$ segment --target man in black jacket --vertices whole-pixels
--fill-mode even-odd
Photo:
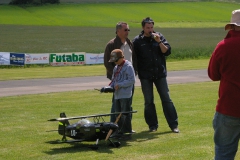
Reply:
[[[169,126],[174,133],[179,133],[178,124],[178,118],[176,110],[174,104],[170,98],[168,86],[166,78],[167,75],[166,62],[165,56],[171,55],[171,47],[167,41],[162,34],[158,32],[154,32],[154,21],[149,17],[142,20],[142,27],[143,31],[139,35],[135,37],[133,41],[134,49],[137,59],[138,76],[140,80],[145,102],[144,114],[145,120],[149,127],[149,131],[153,132],[157,131],[158,125],[158,121],[155,104],[154,105],[153,83],[156,87],[162,102],[163,111]]]

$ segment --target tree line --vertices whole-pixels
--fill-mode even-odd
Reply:
[[[53,4],[57,4],[60,3],[60,0],[11,0],[10,4],[15,5],[20,5],[31,4],[35,4],[36,5],[49,3]]]

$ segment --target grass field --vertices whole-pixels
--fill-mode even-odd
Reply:
[[[225,23],[230,21],[231,11],[238,8],[239,4],[235,3],[217,2],[171,2],[169,3],[118,3],[78,4],[72,5],[66,4],[54,5],[32,6],[25,6],[21,7],[4,5],[0,6],[0,24],[23,25],[35,25],[40,26],[44,25],[51,26],[71,26],[94,27],[115,27],[116,21],[126,21],[133,27],[140,27],[140,23],[143,18],[150,15],[155,21],[155,26],[166,28],[173,27],[177,28],[182,27],[187,28],[218,27],[222,27]]]
[[[224,30],[224,25],[230,21],[231,11],[239,7],[237,3],[213,2],[173,2],[169,3],[131,3],[123,4],[115,3],[93,4],[78,4],[72,5],[66,4],[54,5],[32,6],[19,7],[19,6],[0,5],[0,37],[0,45],[1,51],[11,52],[34,53],[79,52],[80,51],[92,53],[100,53],[104,52],[106,43],[115,36],[115,26],[118,21],[125,21],[129,23],[131,31],[129,36],[130,40],[140,33],[141,29],[140,23],[143,18],[150,16],[154,19],[156,31],[160,31],[170,43],[173,49],[173,54],[168,58],[180,59],[185,56],[188,58],[205,57],[209,56],[215,46],[226,34]],[[111,14],[119,10],[123,14]]]
[[[156,96],[156,102],[160,126],[158,132],[152,133],[147,132],[148,128],[144,121],[143,114],[143,99],[140,88],[136,88],[133,104],[135,110],[139,112],[133,115],[133,129],[137,132],[132,140],[128,142],[122,142],[122,147],[118,149],[105,147],[104,142],[100,142],[101,148],[97,151],[92,151],[82,145],[90,143],[76,144],[74,145],[64,144],[53,145],[46,142],[59,139],[62,137],[55,132],[45,132],[48,130],[53,130],[57,128],[58,123],[52,122],[47,122],[47,119],[58,117],[60,112],[65,111],[68,116],[76,116],[103,113],[109,113],[111,94],[100,94],[95,91],[88,91],[70,92],[29,95],[12,97],[0,98],[1,103],[0,107],[1,111],[0,115],[1,127],[2,132],[0,134],[1,139],[0,150],[0,158],[3,159],[28,159],[111,159],[168,159],[188,160],[197,159],[211,159],[213,155],[213,149],[211,119],[214,112],[214,107],[217,97],[217,83],[198,83],[196,84],[170,85],[171,94],[178,112],[181,134],[171,134],[163,115],[158,96]]]
[[[136,88],[133,100],[133,108],[139,112],[134,114],[132,122],[133,128],[137,133],[133,135],[133,139],[127,142],[121,141],[122,145],[120,148],[110,148],[106,146],[104,141],[100,141],[100,147],[98,151],[93,151],[85,146],[92,143],[87,142],[74,144],[48,144],[49,141],[58,140],[62,137],[55,132],[47,132],[45,131],[57,129],[58,122],[48,122],[47,120],[53,118],[57,118],[60,112],[64,111],[69,116],[79,116],[105,113],[109,113],[111,102],[111,94],[100,94],[94,90],[55,93],[19,96],[0,98],[1,103],[0,110],[1,131],[0,134],[1,139],[0,148],[0,159],[36,159],[40,160],[45,159],[100,159],[130,159],[139,160],[143,159],[180,160],[209,160],[213,159],[213,138],[212,119],[217,98],[218,82],[206,82],[204,83],[193,83],[187,84],[169,85],[171,97],[175,105],[178,112],[180,134],[171,133],[163,116],[160,101],[155,89],[155,100],[157,108],[159,123],[159,128],[157,132],[149,133],[148,128],[143,117],[143,96],[139,87]],[[239,154],[236,159],[240,158]],[[108,121],[108,117],[104,120]]]
[[[75,52],[79,52],[81,51],[91,53],[103,53],[105,49],[107,42],[115,36],[115,31],[114,27],[110,28],[103,28],[81,27],[68,27],[38,26],[0,25],[0,30],[3,32],[0,32],[0,47],[2,52],[6,51],[7,52],[34,53],[54,53]],[[205,56],[209,56],[218,42],[223,39],[227,32],[225,32],[223,28],[161,28],[155,30],[162,32],[165,37],[168,41],[172,47],[172,55],[168,58],[176,58],[175,55],[179,55],[176,57],[181,57],[182,54],[186,54],[198,56],[198,54]],[[128,37],[132,40],[135,36],[139,34],[141,30],[140,28],[130,28],[131,30]]]
[[[133,108],[139,112],[134,114],[132,122],[133,128],[137,132],[131,141],[123,142],[120,148],[107,148],[105,142],[101,142],[99,151],[93,151],[85,147],[87,143],[51,145],[47,142],[62,138],[55,132],[45,132],[49,130],[57,129],[57,123],[47,121],[47,119],[58,117],[60,112],[65,112],[69,116],[77,116],[104,113],[109,113],[111,104],[111,94],[101,94],[92,90],[17,96],[0,98],[0,114],[1,128],[0,159],[57,159],[131,159],[192,160],[208,160],[213,159],[214,151],[212,121],[217,98],[219,82],[207,82],[203,83],[197,83],[169,85],[171,97],[178,111],[180,135],[171,133],[163,116],[159,98],[155,90],[155,98],[160,126],[158,132],[150,133],[143,117],[143,98],[140,87],[136,87],[133,102]],[[52,5],[36,6],[16,6],[0,5],[0,52],[44,53],[73,52],[81,51],[97,53],[103,52],[107,42],[115,36],[115,24],[119,21],[129,22],[131,31],[129,36],[130,40],[141,31],[140,24],[141,19],[150,15],[155,21],[156,31],[162,32],[173,48],[172,53],[167,62],[168,70],[197,69],[206,69],[209,57],[215,46],[226,34],[223,28],[230,20],[231,11],[240,7],[238,3],[207,2],[175,2],[173,3],[151,3],[105,4]],[[47,67],[0,69],[0,80],[39,78],[66,77],[100,75],[105,75],[105,70],[103,65],[89,66]],[[185,59],[187,60],[175,61],[171,59]],[[239,153],[235,159],[240,159]]]

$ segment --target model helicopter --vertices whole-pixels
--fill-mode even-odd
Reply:
[[[60,118],[50,119],[47,121],[59,121],[59,125],[58,130],[52,130],[54,131],[58,131],[59,134],[62,135],[62,140],[58,142],[61,143],[69,143],[87,141],[95,141],[95,144],[90,146],[90,148],[94,149],[98,149],[98,144],[99,140],[104,140],[110,142],[109,146],[118,147],[122,144],[118,141],[114,142],[111,139],[115,137],[111,134],[118,130],[118,127],[117,122],[118,122],[122,114],[129,114],[138,112],[136,111],[130,111],[128,112],[118,112],[106,114],[91,115],[85,116],[71,117],[67,117],[65,113],[64,112],[60,113]],[[103,117],[107,116],[111,116],[109,115],[118,115],[115,122],[105,122]],[[73,120],[76,119],[80,119],[77,123],[71,124],[70,125],[69,120]],[[90,122],[87,118],[93,118],[94,122]],[[67,140],[67,137],[72,138],[72,140]]]

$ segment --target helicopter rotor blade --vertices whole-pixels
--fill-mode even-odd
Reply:
[[[135,113],[138,111],[131,111],[127,112],[118,112],[105,114],[101,114],[91,115],[85,116],[71,117],[67,117],[57,118],[47,120],[49,121],[62,121],[69,120],[78,119],[82,119],[96,117],[102,117],[107,116],[114,115],[122,113],[124,114],[127,113],[125,114],[130,113]]]

